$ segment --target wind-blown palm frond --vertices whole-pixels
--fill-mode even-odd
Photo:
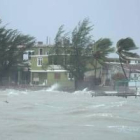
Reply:
[[[137,49],[137,48],[133,40],[134,39],[132,39],[128,37],[129,38],[121,39],[117,42],[117,47],[116,45],[117,49],[117,53],[119,56],[119,58],[123,72],[126,78],[128,79],[124,69],[123,67],[122,60],[126,60],[124,61],[128,60],[132,60],[130,59],[135,57],[136,58],[139,56],[135,53],[129,51],[131,51]]]
[[[123,51],[129,51],[137,49],[137,48],[133,40],[134,39],[128,38],[124,39],[120,39],[117,43],[117,52],[120,53]]]
[[[93,44],[92,49],[92,57],[90,62],[92,66],[93,65],[95,72],[95,85],[96,83],[96,70],[98,66],[97,66],[98,64],[103,65],[106,60],[108,55],[116,50],[112,47],[111,48],[112,42],[109,40],[111,39],[105,38],[102,39],[102,38],[98,40]]]
[[[94,43],[93,48],[93,54],[94,58],[101,59],[99,58],[103,59],[101,58],[106,58],[108,55],[109,54],[113,52],[114,52],[114,49],[115,48],[111,47],[112,43],[110,40],[111,39],[105,38],[104,39],[100,39]]]

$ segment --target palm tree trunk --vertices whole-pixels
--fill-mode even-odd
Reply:
[[[122,63],[121,60],[120,56],[119,55],[119,60],[124,74],[125,78],[128,79],[125,71]]]

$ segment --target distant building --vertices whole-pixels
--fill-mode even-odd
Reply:
[[[124,69],[128,79],[128,81],[137,80],[137,81],[140,80],[140,62],[135,60],[136,61],[131,60],[133,61],[129,61],[128,63],[122,63]],[[106,76],[108,80],[109,78],[111,84],[112,82],[113,84],[113,80],[112,77],[114,74],[121,73],[123,74],[123,71],[120,63],[119,60],[115,60],[113,61],[109,61],[105,63],[106,69],[105,67],[106,71],[108,71]],[[132,81],[131,83],[130,81],[128,85],[131,86],[133,85],[131,85]],[[111,60],[113,60],[112,58]]]

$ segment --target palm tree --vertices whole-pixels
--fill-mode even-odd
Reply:
[[[98,65],[98,64],[103,65],[106,60],[108,55],[113,52],[114,52],[114,48],[110,46],[112,45],[112,43],[109,38],[102,38],[98,40],[93,44],[92,49],[92,56],[93,56],[90,62],[91,65],[93,65],[95,72],[95,85],[96,83],[96,73]]]
[[[6,28],[6,25],[3,26],[0,19],[0,82],[2,85],[2,79],[10,73],[12,68],[15,68],[15,70],[19,70],[17,69],[19,65],[19,64],[23,64],[23,60],[22,57],[25,50],[28,49],[33,46],[35,42],[35,38],[28,35],[25,35],[21,33],[17,30],[9,29]]]
[[[136,60],[137,58],[135,57],[139,56],[135,53],[129,51],[131,51],[137,49],[137,48],[133,40],[134,39],[128,38],[124,38],[126,39],[120,39],[117,43],[116,48],[117,46],[117,54],[119,55],[119,59],[123,72],[126,79],[128,79],[122,63],[122,61],[123,61],[134,60],[132,59]]]

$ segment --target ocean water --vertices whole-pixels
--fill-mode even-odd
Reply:
[[[76,91],[72,93],[57,91],[58,86],[54,84],[54,86],[50,88],[37,91],[23,90],[25,91],[10,89],[0,90],[0,140],[113,140],[140,140],[140,98],[130,97],[126,98],[118,97],[91,97],[91,91],[88,91],[88,89],[84,89],[83,91]]]

